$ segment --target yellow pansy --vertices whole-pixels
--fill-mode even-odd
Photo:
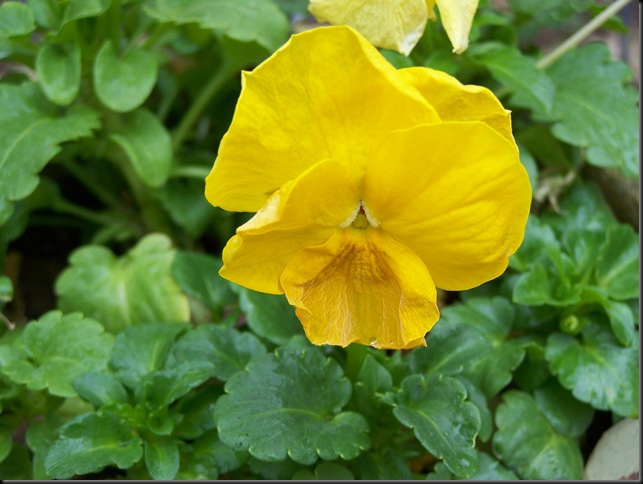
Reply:
[[[435,19],[434,8],[436,3],[440,13],[442,24],[453,46],[453,52],[460,54],[465,51],[468,45],[468,38],[474,16],[478,6],[478,0],[310,0],[309,11],[321,22],[328,22],[334,25],[347,25],[356,29],[376,46],[397,51],[407,56],[422,36],[428,19]]]
[[[223,137],[216,162],[206,181],[206,196],[210,203],[231,211],[257,212],[247,223],[239,227],[224,249],[221,276],[253,290],[287,295],[313,344],[347,345],[354,342],[381,348],[409,348],[425,344],[424,336],[440,317],[436,302],[436,286],[449,290],[468,290],[500,275],[507,268],[508,258],[521,244],[531,199],[531,189],[511,133],[510,116],[490,91],[481,87],[465,86],[444,73],[425,68],[394,69],[369,42],[350,27],[324,27],[294,35],[288,43],[252,72],[243,72],[242,90],[229,131]]]

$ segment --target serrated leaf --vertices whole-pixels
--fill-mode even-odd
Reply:
[[[176,479],[205,480],[213,480],[217,479],[219,475],[232,471],[242,466],[247,461],[248,456],[247,452],[236,452],[224,444],[220,441],[215,430],[212,430],[207,432],[193,442],[189,447],[185,448],[181,460],[181,468]]]
[[[565,253],[554,253],[560,264],[557,268],[549,261],[534,264],[530,271],[522,274],[518,277],[513,290],[513,301],[520,304],[537,306],[547,304],[554,306],[568,306],[579,303],[581,299],[581,288],[570,281],[569,276],[573,275],[575,266],[573,261]]]
[[[214,421],[212,417],[213,408],[216,401],[223,393],[223,388],[219,386],[210,385],[192,392],[191,392],[179,401],[174,409],[185,417],[177,424],[172,434],[175,437],[188,441],[195,440],[209,431],[215,428]]]
[[[604,43],[594,43],[572,50],[546,70],[556,85],[557,93],[553,111],[554,117],[560,120],[552,129],[553,134],[560,139],[576,146],[587,147],[587,161],[596,166],[618,168],[624,175],[634,178],[639,174],[638,139],[638,97],[636,91],[625,84],[631,77],[631,71],[625,64],[612,61],[609,48]]]
[[[228,282],[219,276],[218,272],[222,265],[221,259],[199,253],[183,251],[177,251],[172,267],[172,274],[174,278],[185,293],[197,299],[213,311],[221,311],[225,305],[229,303],[233,296]]]
[[[289,33],[288,19],[271,0],[254,0],[250,2],[240,2],[236,0],[155,0],[145,5],[145,12],[152,17],[163,22],[174,22],[179,24],[190,23],[198,23],[202,28],[209,29],[238,41],[245,42],[256,42],[269,52],[275,51],[286,41]]]
[[[336,480],[355,480],[352,472],[345,467],[332,462],[321,462],[315,466],[314,472],[308,469],[300,470],[292,476],[292,479],[297,481],[304,480],[323,480],[327,481]]]
[[[449,321],[449,324],[466,324],[474,327],[488,339],[498,342],[502,342],[509,334],[512,328],[515,315],[515,310],[511,303],[505,298],[499,296],[491,298],[483,298],[479,297],[467,299],[464,304],[455,304],[445,307],[441,314],[442,318]]]
[[[490,481],[513,480],[519,480],[515,473],[509,470],[494,458],[485,452],[478,451],[478,471],[467,480],[476,481]],[[448,470],[444,464],[440,462],[436,464],[433,472],[428,474],[425,479],[430,480],[455,480],[453,474]]]
[[[594,302],[599,303],[603,308],[608,316],[613,333],[617,340],[624,346],[630,346],[635,338],[635,324],[633,312],[628,304],[611,300],[607,296],[606,292],[600,288],[592,286],[587,286],[583,292],[583,301],[589,304]]]
[[[639,293],[639,238],[629,225],[620,225],[609,228],[605,241],[596,258],[596,279],[599,286],[604,289],[611,298],[618,300],[624,300],[637,297]]]
[[[105,41],[94,59],[93,76],[95,92],[101,102],[110,109],[117,112],[125,112],[132,111],[143,103],[151,92],[156,82],[157,74],[157,61],[154,54],[145,50],[136,48],[129,50],[123,55],[119,54],[111,41]]]
[[[141,239],[135,247],[122,257],[116,258],[106,247],[95,245],[86,246],[75,250],[70,257],[70,266],[61,274],[56,282],[55,288],[59,297],[58,306],[65,311],[80,311],[102,322],[109,331],[116,333],[129,326],[151,322],[188,322],[190,317],[188,297],[183,294],[171,275],[171,268],[175,252],[168,237],[161,234],[150,234]]]
[[[278,295],[265,294],[243,288],[241,288],[239,294],[239,303],[242,310],[246,314],[248,326],[258,335],[278,345],[284,344],[294,335],[304,334],[302,326],[296,316],[293,308],[288,303],[284,296]]]
[[[366,355],[363,364],[358,373],[354,385],[354,400],[356,404],[356,408],[363,414],[369,416],[375,416],[382,411],[383,404],[381,400],[386,391],[392,390],[393,381],[389,372],[371,355]]]
[[[528,108],[539,114],[547,115],[552,109],[556,92],[554,84],[546,73],[537,68],[534,60],[520,52],[517,48],[500,45],[481,57],[482,62],[490,71],[492,76],[512,91],[513,95],[510,102],[516,106]]]
[[[78,43],[70,43],[66,45],[54,44],[44,44],[36,56],[36,71],[42,88],[46,96],[54,103],[63,106],[71,104],[77,97],[81,82],[81,51]]]
[[[211,375],[219,379],[225,381],[237,372],[242,371],[251,360],[266,353],[266,349],[256,337],[249,333],[242,333],[232,328],[210,324],[203,324],[179,338],[174,347],[168,365],[172,365],[175,362],[207,362],[212,365]]]
[[[146,441],[144,446],[145,452],[145,462],[148,470],[153,479],[166,481],[174,479],[179,469],[179,454],[177,440],[167,437],[152,441]]]
[[[563,215],[550,212],[542,214],[540,218],[543,223],[553,228],[561,236],[570,229],[588,230],[605,232],[610,227],[616,224],[614,217],[601,192],[595,184],[581,183],[572,186],[567,192],[559,204]]]
[[[73,387],[79,396],[89,402],[97,408],[108,405],[127,402],[128,398],[126,390],[122,385],[115,377],[108,373],[88,372],[75,378],[73,382]]]
[[[466,478],[475,474],[478,465],[475,449],[475,439],[481,424],[478,409],[471,403],[465,401],[467,394],[465,389],[456,379],[439,375],[426,378],[421,375],[411,375],[403,380],[398,395],[398,402],[393,411],[396,418],[404,425],[413,429],[414,434],[426,449],[434,456],[443,460],[448,469],[458,476]]]
[[[172,163],[172,145],[170,135],[158,118],[146,109],[140,108],[128,114],[123,125],[110,138],[123,149],[141,181],[149,187],[160,187],[167,181]]]
[[[300,349],[278,348],[275,352],[255,359],[249,363],[244,372],[237,373],[226,384],[225,389],[228,394],[220,398],[215,407],[215,419],[221,440],[234,449],[248,449],[251,455],[263,460],[274,461],[284,460],[288,456],[295,461],[305,465],[313,464],[319,457],[325,460],[332,460],[338,457],[349,460],[355,457],[370,445],[366,420],[360,414],[342,410],[350,398],[351,386],[334,360],[325,358],[317,348]]]
[[[609,330],[602,328],[599,324],[595,323],[585,328],[582,334],[582,343],[575,338],[561,333],[554,333],[549,336],[546,349],[546,358],[552,372],[556,375],[563,386],[571,391],[576,398],[591,405],[596,409],[613,411],[619,415],[634,417],[638,416],[639,398],[639,358],[638,345],[623,347],[618,344]]]
[[[115,465],[122,469],[127,469],[142,458],[142,442],[127,422],[119,415],[113,412],[102,412],[85,414],[75,417],[60,428],[60,437],[53,442],[45,459],[45,468],[48,474],[58,479],[66,479],[75,475],[81,475],[96,472],[109,465]]]
[[[591,423],[594,415],[592,407],[575,399],[569,391],[564,388],[554,379],[550,379],[548,383],[544,386],[535,390],[533,396],[540,410],[547,419],[555,431],[559,434],[571,437],[581,437],[585,432]]]
[[[269,462],[250,457],[248,462],[250,470],[254,473],[261,475],[264,479],[273,480],[278,480],[291,479],[295,473],[302,469],[302,465],[297,463],[290,459],[282,461]]]
[[[180,333],[188,329],[187,325],[157,323],[149,323],[139,326],[127,328],[116,336],[111,361],[111,365],[118,379],[128,387],[133,389],[144,376],[157,370],[163,368],[169,356],[175,340]]]
[[[541,262],[547,258],[547,250],[554,251],[562,251],[561,247],[551,226],[540,221],[540,219],[534,216],[529,216],[527,223],[523,243],[516,253],[510,259],[510,266],[520,272],[524,272],[528,270],[537,262]]]
[[[7,221],[12,212],[11,202],[23,199],[34,191],[39,181],[37,174],[60,150],[60,143],[91,135],[92,130],[99,128],[98,113],[85,106],[72,107],[62,117],[57,107],[46,100],[35,83],[26,83],[20,86],[7,84],[0,85],[0,104],[3,108],[0,112],[0,171],[5,175],[0,178],[0,225]]]
[[[15,36],[27,34],[31,32],[35,29],[35,20],[33,11],[30,6],[26,5],[21,2],[13,1],[5,1],[0,6],[0,39]]]
[[[478,437],[481,441],[486,442],[489,440],[493,431],[493,419],[488,404],[488,398],[479,387],[465,377],[459,375],[455,377],[464,387],[467,393],[467,400],[477,407],[480,417],[480,428],[478,433]]]
[[[493,452],[502,459],[507,466],[518,474],[524,480],[579,480],[583,478],[583,459],[578,444],[574,438],[558,435],[541,412],[533,398],[524,392],[512,390],[503,394],[503,403],[499,405],[496,411],[496,424],[498,428],[493,438]]]
[[[53,395],[64,397],[74,397],[76,393],[72,386],[73,379],[88,371],[101,371],[107,367],[113,344],[114,337],[105,331],[101,324],[78,313],[64,315],[59,311],[49,311],[38,320],[29,323],[22,334],[18,343],[11,346],[0,346],[1,372],[17,383],[24,384],[31,390],[40,390],[47,389]]]

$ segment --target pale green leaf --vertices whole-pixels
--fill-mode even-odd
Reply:
[[[533,398],[524,392],[512,390],[503,394],[504,403],[500,404],[496,411],[496,425],[498,429],[493,437],[493,450],[509,468],[516,472],[521,479],[532,480],[579,480],[583,478],[583,460],[579,446],[575,439],[558,434],[541,412]]]
[[[397,398],[398,402],[393,412],[396,418],[404,425],[413,429],[415,435],[425,448],[434,456],[443,460],[448,469],[458,476],[466,478],[475,474],[478,464],[475,449],[475,439],[481,424],[478,409],[471,403],[465,401],[467,394],[465,388],[455,379],[450,377],[434,376],[427,378],[421,375],[411,375],[403,380]]]
[[[610,297],[617,300],[624,300],[637,297],[639,293],[639,237],[629,225],[620,225],[609,228],[605,241],[596,258],[596,279],[599,287],[604,288]]]
[[[105,12],[111,3],[111,0],[69,0],[64,17],[64,22],[84,18],[97,16]]]
[[[5,1],[0,6],[0,39],[15,36],[27,34],[31,32],[35,29],[35,20],[33,11],[31,7],[21,2],[13,1]]]
[[[159,187],[167,181],[172,163],[172,143],[169,133],[156,116],[146,109],[141,108],[129,113],[126,117],[124,123],[117,132],[111,135],[111,139],[123,149],[141,181],[149,187]]]
[[[299,349],[279,348],[274,353],[259,357],[251,361],[243,372],[236,373],[226,384],[225,389],[228,394],[219,399],[215,407],[215,419],[221,440],[234,449],[247,449],[251,455],[266,461],[280,461],[289,457],[300,464],[311,465],[319,459],[332,460],[340,457],[349,461],[370,446],[367,421],[360,414],[342,410],[350,398],[351,386],[334,360],[325,358],[318,348]]]
[[[124,54],[119,54],[116,49],[110,41],[105,41],[95,58],[93,72],[94,87],[96,94],[101,102],[110,109],[117,112],[125,112],[132,111],[143,103],[151,92],[156,82],[157,74],[157,60],[153,53],[140,49],[131,49]]]
[[[77,97],[81,82],[81,51],[77,42],[64,45],[58,44],[44,44],[38,53],[36,60],[36,70],[40,84],[46,96],[56,104],[64,106],[71,104]]]
[[[95,245],[82,247],[73,252],[70,258],[71,266],[65,269],[56,282],[56,291],[59,296],[58,306],[65,311],[80,311],[102,322],[109,331],[116,333],[128,326],[152,322],[187,322],[190,318],[188,299],[171,276],[171,269],[175,252],[168,237],[160,234],[150,234],[141,239],[136,246],[123,256],[117,258],[106,247]]]
[[[108,373],[87,372],[73,379],[73,387],[78,395],[98,408],[107,405],[127,402],[128,398],[127,392],[123,386],[115,377]]]
[[[148,470],[153,479],[166,481],[174,479],[179,469],[179,454],[177,440],[167,437],[151,441],[146,441],[144,446],[145,452],[145,462]]]

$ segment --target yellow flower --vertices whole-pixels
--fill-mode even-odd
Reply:
[[[435,19],[434,7],[437,3],[443,25],[453,46],[453,52],[460,54],[465,51],[468,45],[468,37],[479,0],[310,0],[309,11],[321,22],[328,22],[335,25],[347,25],[356,29],[376,46],[397,51],[407,56],[422,36],[428,19]]]
[[[450,290],[466,290],[501,275],[507,267],[509,257],[521,244],[531,199],[531,189],[511,133],[510,115],[488,89],[464,85],[442,72],[424,68],[394,69],[367,40],[349,27],[322,27],[293,36],[288,43],[252,72],[243,72],[242,90],[229,131],[221,142],[218,157],[206,181],[206,196],[210,203],[231,211],[258,212],[229,241],[223,252],[221,276],[256,291],[287,295],[313,344],[347,345],[354,342],[381,348],[409,348],[425,344],[424,336],[439,318],[435,286]]]

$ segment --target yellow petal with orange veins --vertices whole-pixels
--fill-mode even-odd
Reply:
[[[423,263],[415,254],[380,230],[370,227],[360,229],[352,227],[338,231],[322,246],[305,248],[292,257],[280,280],[289,302],[297,308],[296,312],[310,341],[317,345],[328,344],[346,346],[351,343],[358,343],[380,348],[399,349],[425,345],[424,336],[440,317],[436,302],[436,290],[429,273]]]
[[[324,244],[340,224],[349,217],[359,203],[358,193],[346,169],[339,163],[332,161],[324,161],[310,168],[298,178],[288,183],[274,193],[262,208],[248,222],[237,229],[236,235],[229,240],[223,252],[223,266],[220,272],[222,277],[254,290],[275,294],[283,294],[279,281],[281,274],[292,256],[304,247]]]
[[[396,1],[386,0],[310,0],[309,11],[321,22],[328,22],[334,25],[347,25],[353,27],[363,35],[376,46],[397,51],[407,56],[421,37],[424,31],[428,16],[428,9],[426,0],[400,0]]]
[[[400,70],[436,110],[443,121],[481,121],[487,124],[516,146],[512,133],[510,111],[505,109],[500,102],[490,90],[484,87],[473,85],[464,85],[455,78],[443,72],[429,68],[413,67]]]
[[[243,74],[243,87],[230,128],[222,140],[216,162],[206,180],[206,197],[210,203],[229,211],[258,211],[276,190],[321,160],[334,159],[343,162],[356,180],[360,178],[375,143],[392,130],[408,128],[423,123],[439,120],[437,113],[392,65],[364,38],[349,27],[321,27],[292,36],[288,43],[252,72]]]
[[[453,46],[453,52],[460,54],[464,52],[468,46],[471,27],[478,5],[478,0],[435,0],[439,10],[442,24]]]
[[[364,201],[382,229],[416,254],[423,260],[437,287],[449,290],[464,290],[477,286],[502,274],[508,265],[508,258],[521,246],[531,201],[531,189],[527,174],[513,145],[483,122],[426,125],[395,133],[383,141],[368,167],[363,188]]]

